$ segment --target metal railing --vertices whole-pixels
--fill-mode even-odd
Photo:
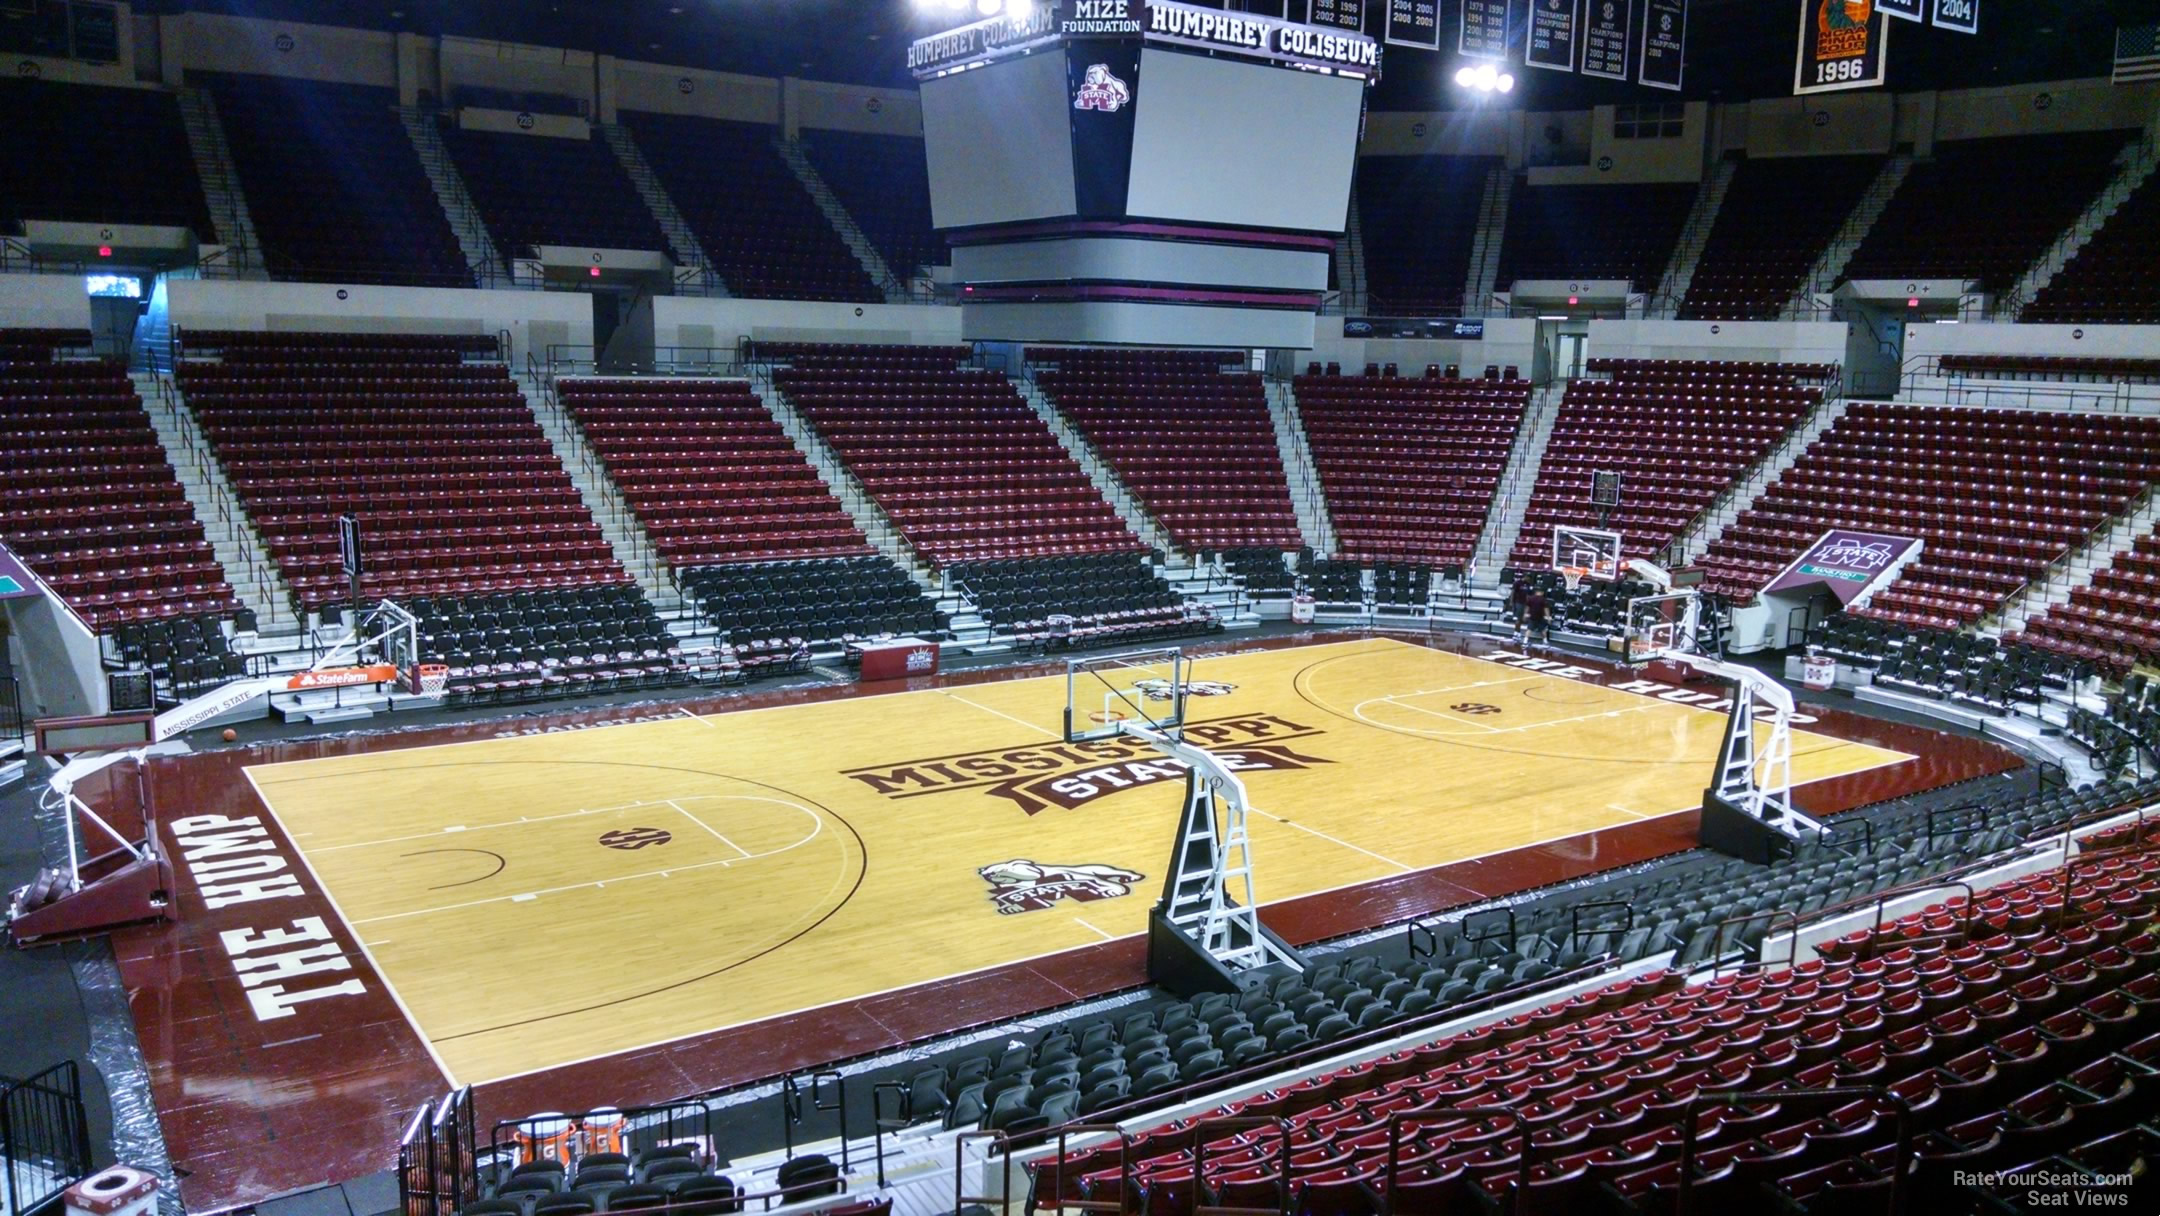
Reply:
[[[599,360],[604,351],[591,344],[549,344],[542,364],[528,359],[528,373],[540,378],[540,368],[545,368],[544,384],[552,385],[556,378],[570,376],[649,376],[743,377],[748,373],[741,352],[733,346],[655,346],[651,359],[639,359],[603,366]]]
[[[24,722],[20,709],[18,682],[11,676],[0,676],[0,739],[18,739],[24,735]]]
[[[6,1169],[5,1216],[23,1216],[49,1203],[91,1171],[91,1146],[78,1068],[74,1061],[65,1061],[24,1080],[0,1077],[0,1162]]]

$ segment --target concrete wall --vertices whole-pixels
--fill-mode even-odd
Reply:
[[[258,74],[395,88],[399,83],[397,38],[394,34],[296,22],[278,22],[189,11],[163,20],[160,39],[166,81],[177,83],[183,70]]]
[[[921,138],[923,131],[919,94],[912,90],[893,90],[862,86],[833,84],[789,78],[782,82],[786,133],[793,136],[808,128]]]
[[[440,41],[440,98],[448,98],[452,89],[460,85],[556,95],[583,101],[590,109],[595,101],[595,68],[597,56],[593,52],[451,36]]]
[[[1614,136],[1617,106],[1598,106],[1591,114],[1589,163],[1531,167],[1527,179],[1533,185],[1646,183],[1699,181],[1703,174],[1709,122],[1709,103],[1689,102],[1685,106],[1683,134],[1671,139],[1619,139]]]
[[[2022,133],[2061,133],[2142,126],[2151,119],[2160,100],[2160,86],[2120,87],[2103,78],[1995,88],[1947,91],[1937,95],[1932,135],[1937,142],[1987,137],[2015,129]]]
[[[144,41],[140,26],[148,25],[155,31],[155,18],[135,18],[128,3],[116,5],[117,60],[113,63],[96,64],[63,58],[29,55],[12,55],[0,61],[0,71],[14,76],[72,83],[126,86],[133,84],[145,75],[138,44]],[[155,80],[156,39],[154,31],[148,40],[152,69],[147,72],[150,79]]]
[[[1397,363],[1404,375],[1419,376],[1427,364],[1458,364],[1466,376],[1479,376],[1486,365],[1515,366],[1528,377],[1537,363],[1536,336],[1538,322],[1531,318],[1486,320],[1483,340],[1412,340],[1343,338],[1341,316],[1318,317],[1312,353],[1297,360],[1300,373],[1306,361],[1339,362],[1346,373],[1357,374],[1368,363]]]
[[[1728,322],[1647,320],[1592,320],[1589,327],[1589,358],[1701,359],[1844,363],[1847,327],[1841,322]]]
[[[1721,107],[1719,152],[1743,148],[1751,158],[1837,154],[1886,154],[1892,149],[1897,133],[1897,98],[1883,92],[1859,91],[1807,97],[1781,97],[1754,100],[1743,104]]]
[[[660,297],[653,302],[653,342],[658,347],[734,347],[743,337],[774,341],[814,341],[913,344],[955,344],[961,342],[961,310],[954,307],[809,302],[728,300],[691,297]]]
[[[0,328],[58,328],[89,329],[91,322],[91,311],[84,278],[77,275],[0,274]]]
[[[2160,326],[2040,324],[1915,324],[1908,327],[1904,347],[1905,358],[1951,354],[1980,354],[2160,358]]]
[[[611,122],[621,109],[771,124],[780,123],[781,82],[776,79],[614,59],[612,74],[603,74],[603,108],[601,120]]]
[[[593,340],[593,301],[583,293],[530,292],[211,280],[176,280],[169,284],[171,324],[184,331],[188,329],[483,334],[510,332],[513,362],[520,367],[527,352],[541,358],[550,344],[590,345]]]

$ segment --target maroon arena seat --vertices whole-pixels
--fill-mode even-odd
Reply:
[[[1623,499],[1603,525],[1623,535],[1623,557],[1651,557],[1683,530],[1727,486],[1771,451],[1820,400],[1820,390],[1776,365],[1690,361],[1593,360],[1588,368],[1609,373],[1611,380],[1582,378],[1568,384],[1509,566],[1541,569],[1550,565],[1553,525],[1596,526],[1600,513],[1589,503],[1593,471],[1604,469],[1621,473]]]
[[[1927,543],[1923,555],[1858,613],[1894,623],[1956,629],[1981,618],[2120,510],[2160,472],[2160,418],[1857,403],[1715,541],[1702,560],[1711,588],[1744,601],[1828,528],[1841,527],[1920,536]]]
[[[746,298],[883,302],[884,298],[773,145],[779,128],[765,125],[626,111],[620,116],[733,295]]]
[[[365,594],[402,597],[619,584],[630,582],[503,363],[494,360],[495,339],[427,336],[197,333],[187,334],[175,379],[301,609],[315,610],[348,594],[339,561],[336,518],[353,512],[362,522],[368,559]]]
[[[1846,279],[1949,278],[1978,280],[1989,291],[2006,289],[2066,230],[2110,178],[2113,161],[2132,132],[2119,130],[1950,141],[1936,145],[1933,158],[1916,162],[1886,209],[1855,252],[1845,272]],[[1971,207],[1970,201],[1981,198],[2017,198],[2016,207]]]
[[[1294,551],[1302,545],[1263,382],[1257,373],[1223,370],[1241,360],[1236,352],[1029,350],[1032,364],[1055,363],[1056,370],[1039,370],[1035,381],[1054,404],[1083,434],[1180,547],[1190,550],[1265,547]]]
[[[1436,564],[1466,562],[1472,554],[1527,405],[1531,385],[1522,381],[1369,377],[1307,376],[1293,382],[1300,412],[1344,558]]]
[[[0,538],[59,594],[92,629],[103,633],[123,624],[169,617],[231,614],[240,606],[125,369],[103,360],[55,357],[67,348],[87,349],[90,334],[43,330],[0,330]]]
[[[1736,320],[1774,320],[1882,168],[1882,158],[1871,156],[1804,156],[1744,160],[1736,168],[1677,316],[1683,319]]]
[[[925,561],[941,567],[957,562],[1084,553],[1140,551],[1143,547],[1004,375],[962,366],[967,348],[764,347],[758,357],[787,357],[793,365],[774,372],[774,383],[838,454]]]
[[[665,560],[677,570],[723,562],[865,555],[875,552],[822,480],[744,381],[702,381],[577,379],[560,381],[559,395]]]
[[[1693,204],[1697,187],[1689,182],[1619,185],[1517,186],[1512,195],[1496,281],[1502,289],[1519,280],[1625,280],[1646,291],[1658,284]]]

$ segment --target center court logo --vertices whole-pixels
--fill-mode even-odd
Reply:
[[[608,831],[599,837],[598,844],[611,849],[634,851],[648,847],[666,845],[672,840],[672,833],[662,829],[641,827]]]
[[[1087,67],[1082,85],[1075,94],[1074,105],[1075,110],[1090,110],[1104,112],[1114,112],[1122,108],[1129,102],[1131,94],[1127,84],[1112,73],[1107,64],[1098,63]]]
[[[1183,779],[1187,769],[1136,738],[1113,738],[1093,741],[999,748],[847,770],[842,775],[887,798],[895,800],[969,789],[1009,801],[1029,816],[1053,808],[1074,809],[1123,790]],[[1208,749],[1234,771],[1297,771],[1333,761],[1307,753],[1303,746],[1325,733],[1274,714],[1257,714],[1187,723],[1185,738]]]
[[[1085,903],[1130,895],[1133,884],[1143,880],[1144,874],[1104,864],[1050,865],[1020,858],[980,868],[977,873],[991,885],[990,898],[1000,916],[1045,909],[1066,898]]]

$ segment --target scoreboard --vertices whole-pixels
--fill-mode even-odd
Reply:
[[[1137,327],[1175,343],[1164,318],[1189,327],[1195,344],[1253,346],[1308,345],[1335,241],[1344,230],[1366,92],[1379,75],[1380,41],[1363,34],[1363,0],[1312,0],[1308,23],[1162,0],[1062,0],[917,40],[908,57],[920,85],[934,224],[952,243],[966,337],[1128,342]]]

